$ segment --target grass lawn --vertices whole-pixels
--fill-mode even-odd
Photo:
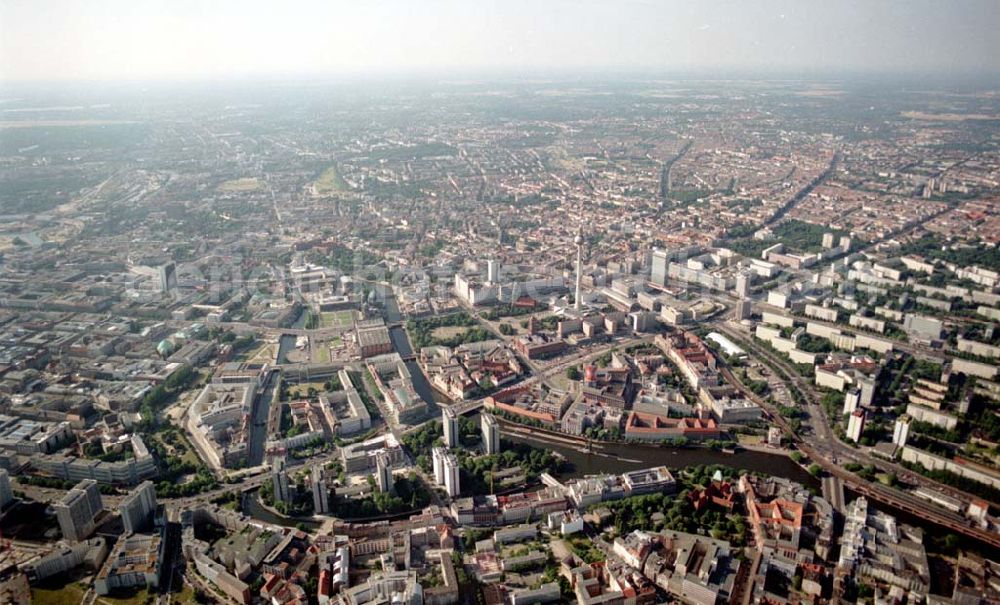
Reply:
[[[34,587],[31,589],[32,601],[35,605],[68,605],[81,603],[86,591],[78,584],[74,583],[70,583],[59,589],[55,589]]]
[[[273,362],[277,352],[277,345],[273,344],[263,343],[262,345],[255,349],[248,351],[245,355],[245,360],[252,362]]]
[[[342,311],[322,312],[320,322],[321,327],[347,327],[352,326],[355,318],[355,312],[352,310],[340,310]]]
[[[290,400],[296,399],[291,395],[297,391],[299,395],[299,399],[307,397],[309,387],[315,388],[317,392],[321,393],[325,392],[325,381],[320,381],[316,382],[288,383],[288,389]]]
[[[434,329],[431,336],[436,339],[447,339],[464,334],[468,331],[468,327],[462,326],[442,326]]]
[[[244,192],[255,191],[261,188],[261,184],[259,180],[255,178],[240,178],[223,182],[218,188],[219,191],[228,192]]]
[[[764,437],[759,435],[752,435],[738,434],[737,436],[739,444],[750,445],[762,445],[765,441]]]
[[[314,189],[317,194],[324,194],[350,191],[350,188],[341,176],[335,166],[323,172],[313,185]]]
[[[95,603],[98,605],[143,605],[148,602],[155,602],[157,594],[148,592],[145,588],[131,592],[123,592],[111,595],[98,597]]]
[[[330,351],[328,347],[324,345],[320,345],[313,348],[313,363],[328,363],[330,360]]]
[[[172,604],[187,605],[193,605],[196,603],[194,590],[186,584],[181,583],[182,587],[180,591],[172,592],[170,596]],[[174,585],[178,584],[179,582],[175,580]]]

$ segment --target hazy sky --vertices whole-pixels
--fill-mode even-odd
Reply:
[[[350,0],[203,0],[0,0],[0,80],[33,80],[277,76],[501,70],[510,72],[564,69],[627,69],[673,72],[726,70],[807,72],[817,75],[830,71],[924,72],[965,74],[1000,73],[1000,0]]]

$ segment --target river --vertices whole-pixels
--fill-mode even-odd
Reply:
[[[785,455],[751,450],[742,450],[734,454],[728,454],[703,448],[666,448],[621,443],[605,445],[602,452],[586,453],[567,445],[513,435],[505,434],[503,438],[556,452],[565,457],[572,465],[572,469],[560,477],[564,479],[602,473],[620,473],[625,471],[661,465],[665,465],[672,470],[695,465],[721,465],[767,475],[786,478],[816,490],[817,494],[821,493],[820,481]],[[925,519],[908,512],[879,502],[869,502],[873,508],[895,516],[902,523],[923,528],[928,534],[949,533],[948,529],[930,523]],[[963,538],[962,549],[996,560],[1000,553],[990,545],[968,538]],[[848,504],[859,496],[851,490],[845,487],[845,500]]]
[[[543,440],[505,434],[503,438],[556,452],[562,456],[572,465],[572,470],[563,477],[570,478],[605,473],[616,473],[662,465],[672,469],[701,465],[722,465],[738,469],[783,477],[810,487],[819,488],[819,481],[785,455],[751,450],[742,450],[732,455],[705,448],[669,448],[652,445],[617,444],[605,445],[602,451],[587,453],[568,445]]]
[[[505,434],[505,439],[556,452],[565,458],[572,466],[560,479],[570,479],[590,475],[606,473],[618,474],[626,471],[663,465],[673,470],[696,465],[719,465],[788,479],[820,491],[820,481],[783,454],[743,449],[733,455],[704,448],[673,448],[628,444],[606,444],[601,452],[587,453],[570,446],[543,440]],[[318,522],[277,516],[257,503],[256,491],[245,495],[243,512],[263,521],[290,526],[302,521],[310,530],[319,526]],[[947,532],[946,529],[931,525],[924,519],[881,503],[872,503],[875,508],[895,516],[903,523],[923,528],[931,532]],[[963,549],[995,560],[1000,554],[992,547],[974,540],[963,539]],[[858,496],[847,488],[844,495],[848,503]],[[478,414],[471,418],[478,423]]]
[[[303,518],[293,518],[280,515],[264,507],[259,500],[259,490],[255,489],[254,490],[244,493],[242,497],[242,510],[244,514],[264,522],[284,526],[293,527],[301,523],[307,530],[314,531],[319,529],[322,524],[321,522],[307,517]]]
[[[785,478],[820,491],[820,481],[783,454],[746,450],[733,454],[701,448],[670,448],[622,443],[606,445],[600,450],[589,453],[565,444],[507,434],[504,438],[560,453],[571,465],[572,469],[559,478],[566,479],[602,473],[615,473],[661,465],[674,469],[699,465],[718,465]],[[245,511],[252,516],[267,522],[286,525],[302,522],[311,530],[318,526],[318,522],[281,517],[262,507],[256,499],[254,491],[254,497],[247,496],[244,501]],[[432,388],[416,362],[410,360],[407,365],[411,373],[415,390],[429,404],[446,403],[447,399]],[[404,358],[413,355],[412,346],[404,329],[398,325],[389,330],[394,349]],[[896,516],[903,523],[926,527],[927,522],[908,513],[880,503],[874,503],[875,508]],[[386,321],[391,324],[404,320],[393,296],[388,296],[385,301]],[[963,545],[969,549],[995,558],[999,553],[987,545],[972,541]],[[283,334],[279,348],[279,360],[282,351],[295,345],[295,336]],[[856,495],[847,489],[845,495],[849,503]],[[478,414],[470,417],[478,424]],[[304,321],[304,312],[296,323]]]

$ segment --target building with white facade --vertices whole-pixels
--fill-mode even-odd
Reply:
[[[484,452],[489,455],[500,453],[500,430],[499,423],[493,415],[484,413],[481,416],[482,441]]]
[[[460,493],[460,473],[458,461],[454,455],[444,448],[434,448],[432,452],[433,466],[435,480],[438,485],[444,486],[449,496],[454,497]]]
[[[442,411],[442,423],[444,443],[449,448],[455,448],[460,447],[459,422],[458,415],[450,408],[444,408]]]
[[[847,438],[855,442],[859,442],[864,429],[865,421],[866,416],[864,410],[859,408],[853,411],[849,417],[846,433]]]

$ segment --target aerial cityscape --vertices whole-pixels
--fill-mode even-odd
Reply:
[[[579,605],[871,603],[963,605],[1000,603],[1000,81],[994,77],[734,76],[594,73],[470,76],[307,78],[142,83],[17,81],[0,89],[0,603],[359,605]],[[23,76],[9,53],[0,70]]]

